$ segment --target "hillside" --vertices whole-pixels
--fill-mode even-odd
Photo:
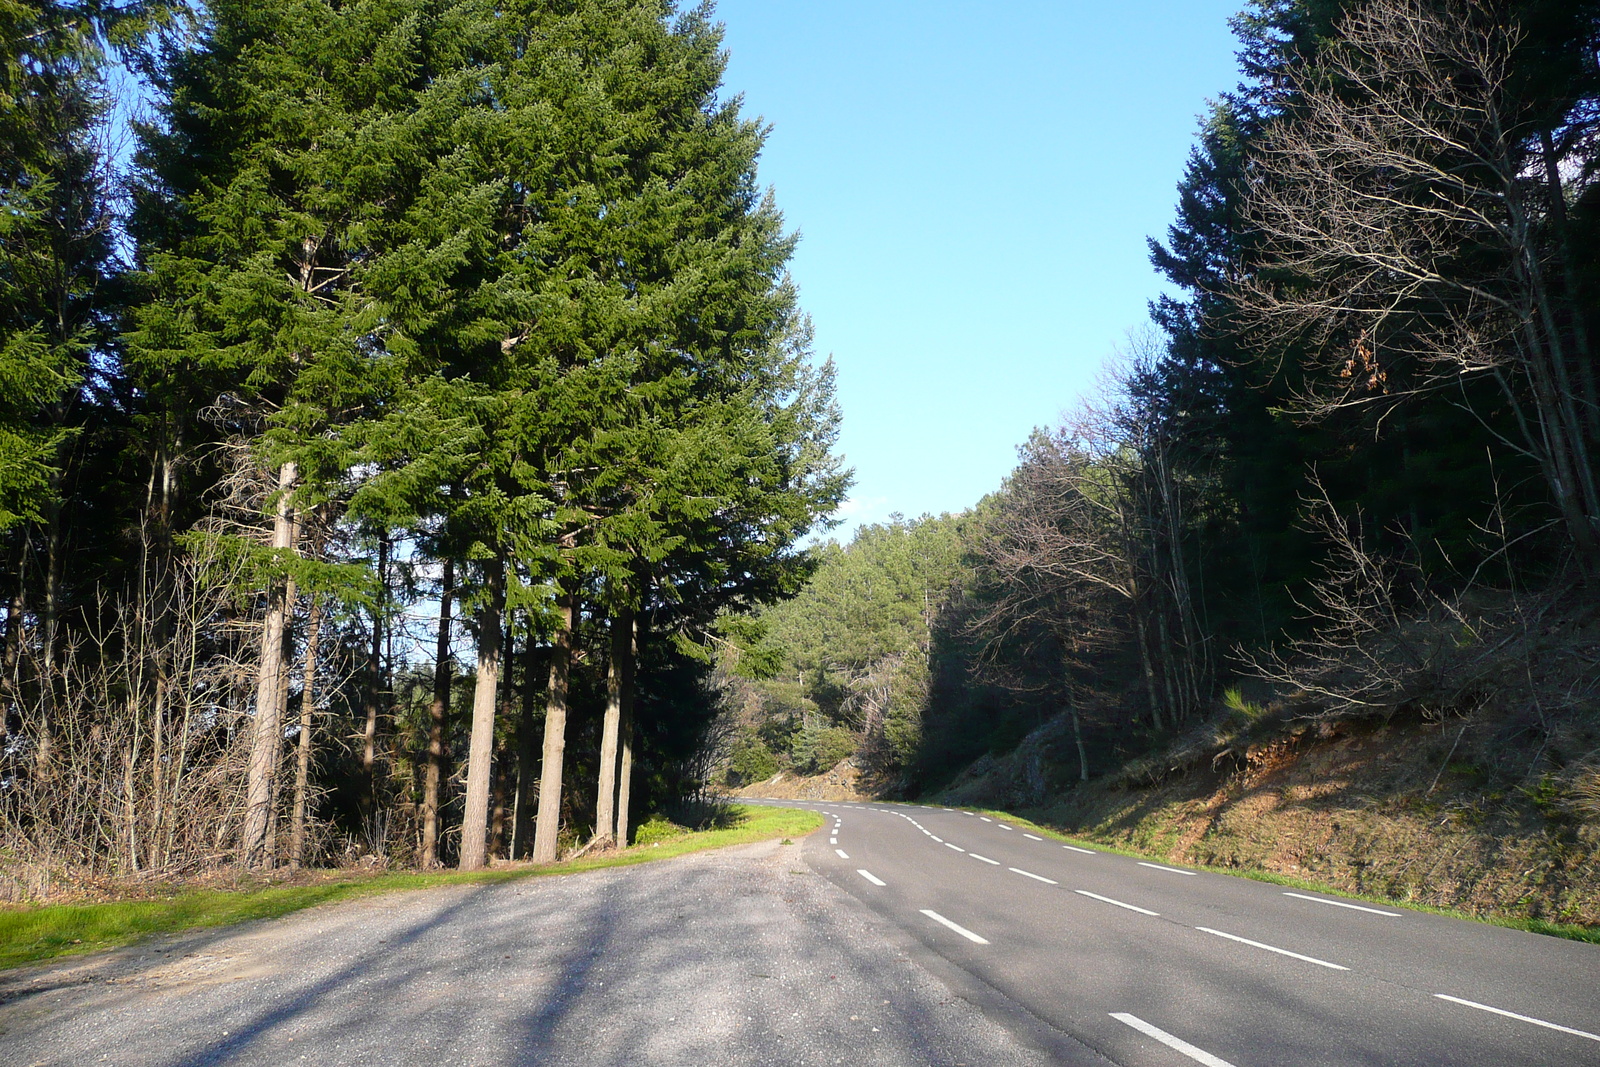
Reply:
[[[1075,767],[1065,721],[1049,722],[1006,756],[981,758],[937,797],[949,803],[1005,808],[1077,837],[1146,852],[1173,862],[1253,870],[1317,882],[1345,892],[1461,910],[1474,915],[1600,926],[1600,777],[1588,762],[1561,760],[1565,749],[1594,751],[1599,744],[1592,713],[1554,738],[1534,739],[1514,714],[1487,708],[1467,717],[1443,721],[1395,716],[1386,720],[1279,721],[1239,738],[1214,725],[1113,775],[1061,789]]]

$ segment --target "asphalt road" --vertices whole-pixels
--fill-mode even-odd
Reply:
[[[942,962],[817,874],[800,858],[803,845],[772,842],[637,866],[495,885],[412,892],[312,909],[280,920],[155,940],[115,952],[0,973],[0,1067],[268,1065],[562,1065],[944,1065],[948,1067],[1042,1067],[1053,1062],[1100,1064],[1105,1061],[1060,1035],[1006,1026],[1005,1006],[985,1011],[957,995],[919,961]]]
[[[936,807],[789,801],[771,802],[821,811],[832,821],[803,848],[806,862],[952,968],[945,981],[998,1019],[1042,1045],[1054,1034],[1126,1067],[1265,1067],[1269,1065],[1455,1065],[1477,1067],[1557,1067],[1600,1063],[1600,947],[1518,931],[1068,846],[971,812]]]

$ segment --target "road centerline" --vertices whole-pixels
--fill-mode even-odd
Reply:
[[[864,869],[858,869],[857,873],[870,883],[881,888],[887,884],[884,881],[878,878],[868,871]]]
[[[1021,869],[1014,867],[1009,867],[1008,870],[1019,875],[1052,885],[1059,885],[1060,883],[1052,879]]]
[[[1000,865],[999,861],[995,860],[973,853],[968,852],[968,855],[975,859],[988,864],[995,865]]]

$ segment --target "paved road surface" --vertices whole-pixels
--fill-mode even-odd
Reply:
[[[212,1064],[587,1065],[624,1064],[1123,1065],[1127,1067],[1377,1065],[1600,1066],[1600,948],[1065,846],[979,815],[939,808],[781,801],[825,812],[827,828],[795,845],[769,844],[590,874],[397,895],[312,910],[276,922],[160,940],[116,953],[0,974],[0,1066],[111,1064],[193,1067]]]
[[[831,819],[826,832],[808,839],[804,856],[824,875],[970,977],[1057,1030],[1126,1067],[1266,1067],[1270,1065],[1457,1065],[1475,1067],[1561,1067],[1600,1063],[1600,947],[1357,901],[1062,845],[985,816],[943,807],[785,801],[775,803],[819,810]]]
[[[957,995],[916,961],[926,952],[851,898],[821,878],[800,859],[801,844],[769,843],[626,868],[506,884],[393,895],[306,911],[278,921],[155,941],[102,956],[0,973],[0,1067],[115,1065],[416,1065],[420,1067],[550,1065],[947,1065],[1041,1067],[1051,1062],[1104,1063],[1091,1053],[1047,1032],[1030,1044]]]

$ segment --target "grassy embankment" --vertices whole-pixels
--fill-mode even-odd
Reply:
[[[243,891],[209,890],[182,892],[168,898],[85,904],[51,905],[0,910],[0,968],[125,945],[147,936],[282,916],[311,906],[381,893],[465,884],[487,884],[636,864],[714,848],[807,834],[822,826],[822,817],[815,812],[741,805],[733,808],[732,825],[698,831],[659,829],[663,824],[647,824],[650,840],[604,855],[548,865],[510,865],[479,872],[386,873],[341,875],[310,885],[270,885]]]

